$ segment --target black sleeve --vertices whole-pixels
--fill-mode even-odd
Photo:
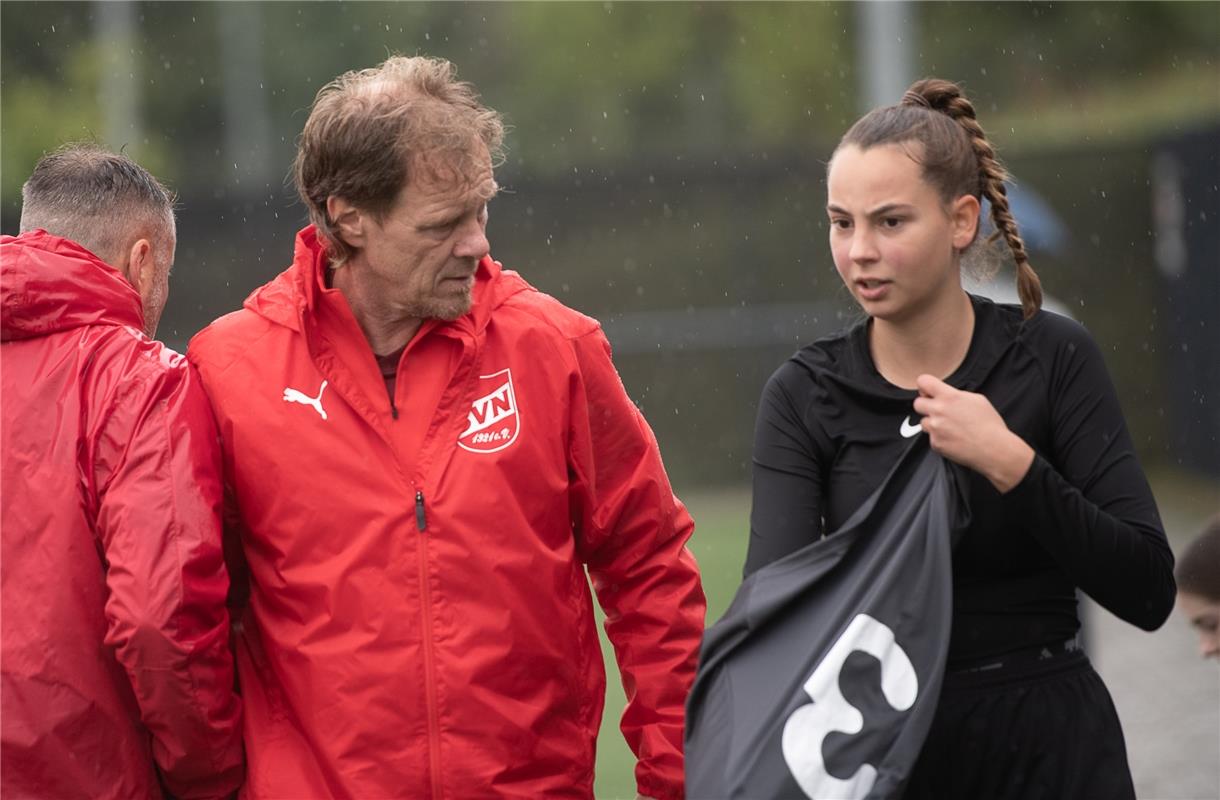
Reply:
[[[804,409],[807,403],[809,374],[789,361],[770,378],[762,394],[756,425],[753,458],[753,499],[750,536],[744,572],[747,575],[817,539],[822,532],[822,470],[815,441],[805,422]]]
[[[1047,370],[1054,453],[1037,456],[1023,480],[1011,492],[1011,502],[1026,518],[1029,530],[1083,591],[1117,616],[1148,631],[1160,627],[1172,610],[1175,594],[1173,559],[1150,488],[1135,455],[1117,397],[1098,347],[1083,328],[1065,319],[1055,324],[1063,333],[1050,361],[1040,359]]]

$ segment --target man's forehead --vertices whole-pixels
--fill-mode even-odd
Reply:
[[[467,194],[472,198],[480,200],[485,202],[490,200],[498,193],[499,187],[495,180],[493,173],[489,167],[485,173],[473,176],[467,183]]]
[[[473,196],[488,200],[498,191],[490,158],[485,146],[479,143],[480,150],[460,152],[443,151],[420,154],[413,159],[409,171],[409,183],[424,186],[435,191]]]

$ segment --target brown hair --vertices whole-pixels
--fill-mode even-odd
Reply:
[[[990,240],[1003,235],[1016,263],[1018,290],[1025,318],[1029,318],[1041,307],[1042,294],[1040,282],[1030,263],[1015,220],[1010,211],[1004,182],[1009,177],[976,118],[974,107],[957,84],[945,80],[930,78],[915,82],[905,93],[899,104],[875,109],[856,122],[843,137],[836,149],[852,144],[864,150],[880,145],[918,142],[923,151],[915,156],[921,165],[923,178],[937,190],[945,204],[967,194],[989,201],[996,232]]]
[[[1201,596],[1215,602],[1220,602],[1220,513],[1211,519],[1201,534],[1184,551],[1178,562],[1176,576],[1179,591]]]
[[[376,67],[344,73],[319,90],[300,138],[292,172],[298,193],[326,243],[333,265],[344,263],[352,254],[350,246],[343,242],[326,210],[328,196],[340,196],[379,219],[390,209],[420,156],[436,153],[456,157],[463,168],[477,154],[476,141],[486,146],[495,164],[501,162],[504,125],[500,114],[483,106],[473,85],[457,80],[454,64],[438,58],[393,56]]]
[[[138,238],[146,236],[154,240],[154,246],[169,249],[159,255],[172,261],[174,240],[174,195],[152,175],[129,157],[108,150],[92,142],[68,143],[41,158],[22,188],[22,210],[19,226],[20,232],[41,228],[54,235],[69,239],[86,248],[106,262],[114,264],[122,259],[124,250]]]

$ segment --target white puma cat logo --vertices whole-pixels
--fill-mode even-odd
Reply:
[[[321,400],[322,395],[329,381],[323,380],[316,397],[309,397],[295,388],[284,388],[282,399],[287,402],[293,402],[308,405],[314,408],[324,421],[328,419],[327,414],[322,405]]]

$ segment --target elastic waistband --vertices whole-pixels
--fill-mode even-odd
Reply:
[[[978,687],[1037,679],[1063,672],[1090,667],[1090,662],[1084,652],[1079,635],[1070,639],[1049,645],[1028,648],[994,657],[952,666],[946,669],[943,686],[949,690]]]

